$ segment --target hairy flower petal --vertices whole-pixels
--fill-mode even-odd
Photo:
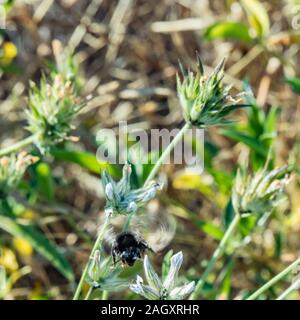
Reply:
[[[157,293],[157,295],[160,291],[162,286],[162,283],[159,277],[155,271],[154,270],[151,264],[147,255],[144,258],[144,270],[146,278],[148,283]]]
[[[170,298],[176,300],[180,300],[184,299],[192,293],[195,287],[195,281],[193,281],[188,284],[186,284],[182,286],[174,288],[170,293]]]
[[[180,268],[183,261],[183,255],[181,251],[171,257],[171,262],[169,271],[167,276],[165,280],[164,279],[163,287],[167,290],[169,291],[170,290],[175,286],[176,279]]]

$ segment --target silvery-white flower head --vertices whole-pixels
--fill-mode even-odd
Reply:
[[[151,264],[147,255],[145,256],[144,261],[144,271],[146,279],[148,284],[146,285],[141,277],[137,276],[136,282],[130,285],[131,290],[149,300],[180,300],[184,299],[190,295],[193,291],[195,286],[195,282],[193,281],[187,284],[181,286],[177,286],[178,279],[178,273],[181,266],[183,260],[183,256],[182,252],[179,252],[170,258],[170,267],[168,272],[165,278],[162,281],[154,270]]]
[[[111,260],[109,257],[101,258],[100,250],[96,250],[94,254],[91,258],[87,275],[87,282],[95,288],[101,288],[101,290],[114,291],[119,289],[127,285],[127,281],[125,279],[121,279],[118,275],[122,272],[122,268],[119,267],[111,268]]]
[[[291,167],[286,165],[272,170],[268,172],[266,168],[261,169],[252,175],[247,173],[246,168],[241,168],[238,170],[234,185],[232,195],[232,202],[234,209],[237,213],[245,216],[251,214],[264,214],[262,213],[270,212],[279,205],[282,201],[286,199],[284,192],[284,188],[290,180]]]
[[[149,201],[155,197],[157,191],[161,189],[161,185],[153,181],[141,188],[137,189],[131,189],[130,179],[131,173],[131,167],[129,164],[125,164],[123,168],[123,176],[119,182],[115,182],[108,173],[105,169],[102,173],[102,181],[107,203],[106,206],[106,210],[118,214],[128,214],[136,212],[138,208],[143,206]]]
[[[236,109],[247,105],[239,103],[242,93],[233,98],[229,93],[231,86],[223,86],[222,81],[224,74],[224,70],[225,58],[220,62],[208,78],[205,76],[203,66],[199,56],[197,54],[198,66],[198,70],[196,74],[190,70],[186,70],[180,65],[182,76],[182,81],[177,74],[177,91],[180,102],[183,109],[183,113],[185,120],[195,126],[202,128],[207,126],[220,124],[229,122],[224,118]]]
[[[26,152],[22,152],[17,155],[13,154],[8,157],[7,156],[0,158],[0,198],[5,195],[13,189],[17,187],[18,184],[22,178],[28,166],[32,164],[38,160],[38,158],[27,154]]]

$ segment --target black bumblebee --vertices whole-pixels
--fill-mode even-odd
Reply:
[[[144,254],[147,249],[153,251],[146,242],[146,241],[141,238],[138,234],[128,231],[118,234],[112,247],[113,264],[116,265],[117,261],[117,256],[122,263],[131,266],[133,266],[136,260],[142,258]]]

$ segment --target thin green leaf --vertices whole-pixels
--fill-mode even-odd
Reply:
[[[94,173],[100,174],[103,169],[106,169],[112,176],[117,177],[121,177],[121,169],[118,167],[105,162],[99,163],[95,155],[89,152],[83,151],[68,150],[64,149],[52,148],[51,153],[55,158],[59,160],[63,160],[78,164],[82,167],[85,168]]]
[[[220,131],[222,135],[223,135],[236,141],[244,143],[246,145],[259,154],[264,157],[267,155],[267,151],[264,146],[259,143],[256,139],[248,135],[246,135],[237,131],[234,129],[221,129]]]
[[[162,266],[162,279],[164,280],[166,277],[169,271],[171,262],[170,260],[173,255],[173,251],[172,249],[168,251],[165,255],[163,259]]]
[[[201,230],[206,234],[210,236],[214,239],[217,240],[221,240],[224,234],[223,230],[221,228],[214,224],[210,222],[202,220],[198,220],[197,219],[196,224],[200,230]]]
[[[247,14],[249,22],[252,27],[255,31],[258,37],[262,38],[267,36],[270,30],[270,22],[267,11],[261,2],[257,0],[241,0],[241,3],[245,10]]]
[[[275,134],[276,137],[276,128],[278,112],[278,108],[276,107],[272,107],[269,112],[265,120],[264,127],[264,131],[266,135],[267,133],[273,135]]]
[[[229,229],[228,228],[233,219],[235,214],[231,199],[228,202],[227,206],[226,206],[223,220],[223,224],[225,229]]]
[[[220,282],[221,282],[218,292],[219,292],[218,295],[221,299],[229,299],[230,296],[231,286],[232,275],[234,266],[234,261],[235,260],[231,259],[230,260],[222,271],[220,276],[221,280]]]
[[[220,39],[230,39],[239,40],[247,43],[251,43],[252,40],[249,34],[249,31],[247,26],[241,23],[235,22],[230,22],[222,21],[216,23],[212,25],[206,30],[204,34],[204,38],[211,41],[211,40]]]
[[[39,163],[38,163],[35,169],[37,185],[42,194],[45,198],[47,200],[51,203],[54,199],[54,183],[52,175],[51,169],[48,164],[44,163],[45,162],[41,162]]]
[[[290,86],[296,93],[300,94],[300,78],[295,77],[293,78],[286,78],[286,81]]]
[[[30,242],[34,249],[49,261],[63,276],[71,282],[75,281],[74,280],[74,276],[70,265],[63,255],[58,250],[53,243],[52,243],[41,233],[33,226],[27,225],[22,225],[17,223],[14,217],[0,215],[0,228],[7,232],[16,237],[20,237]]]

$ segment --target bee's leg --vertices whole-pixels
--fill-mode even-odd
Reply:
[[[127,263],[126,264],[126,260],[122,257],[121,259],[122,263],[122,267],[125,267]]]
[[[115,251],[116,250],[112,249],[111,254],[112,254],[113,264],[114,268],[116,265],[116,256]]]

